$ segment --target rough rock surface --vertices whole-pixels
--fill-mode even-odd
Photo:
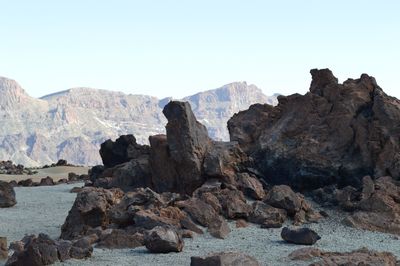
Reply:
[[[390,233],[400,235],[400,182],[393,180],[393,178],[387,176],[379,178],[374,181],[368,176],[363,178],[362,189],[358,191],[354,189],[344,189],[337,192],[339,205],[352,212],[349,216],[345,218],[343,222],[347,225],[368,230]]]
[[[8,257],[8,253],[7,238],[5,237],[0,237],[0,260],[7,259]]]
[[[388,252],[382,252],[372,251],[364,248],[350,252],[345,252],[341,253],[337,252],[328,252],[322,251],[318,249],[312,248],[302,248],[289,254],[289,258],[293,260],[299,260],[306,261],[317,260],[317,262],[312,263],[313,266],[317,266],[352,265],[394,266],[398,265],[396,261],[396,257],[392,254]]]
[[[0,208],[5,208],[14,206],[17,202],[16,200],[14,188],[8,183],[3,181],[0,181]]]
[[[261,264],[254,258],[248,255],[242,253],[234,252],[222,252],[210,254],[205,257],[191,257],[191,266],[260,266]]]
[[[88,229],[106,225],[109,223],[109,218],[107,214],[108,209],[122,197],[122,192],[118,190],[107,190],[99,188],[86,188],[78,194],[73,206],[70,211],[61,229],[61,238],[66,240],[75,239],[81,235],[85,235]]]
[[[175,166],[177,173],[180,178],[178,183],[179,191],[185,193],[190,194],[205,181],[204,177],[202,175],[202,164],[206,153],[211,145],[211,140],[208,136],[208,133],[206,127],[197,121],[192,111],[189,103],[185,102],[170,101],[164,108],[163,112],[168,120],[166,127],[169,152]]]
[[[385,94],[377,84],[374,78],[364,74],[358,79],[349,79],[341,85],[329,69],[311,70],[312,80],[309,93],[302,95],[296,94],[286,97],[278,96],[279,105],[275,107],[259,105],[253,106],[247,111],[240,112],[232,117],[228,123],[231,141],[238,141],[242,149],[257,162],[257,169],[267,182],[278,184],[289,184],[296,189],[305,189],[322,187],[331,184],[360,186],[362,176],[369,175],[377,177],[385,175],[390,175],[396,179],[400,178],[400,130],[399,126],[400,114],[400,101]]]
[[[146,247],[150,252],[155,253],[181,252],[183,248],[184,244],[181,236],[177,232],[172,229],[166,227],[162,227],[158,226],[147,232],[145,236],[144,241]]]
[[[286,227],[284,227],[281,232],[281,236],[283,240],[290,243],[302,245],[312,245],[316,243],[321,237],[314,231],[308,228],[304,228],[290,229]]]
[[[24,237],[20,242],[19,248],[14,250],[15,251],[5,264],[9,266],[20,266],[25,265],[36,266],[49,265],[59,261],[63,261],[74,258],[75,259],[82,259],[90,257],[92,255],[93,249],[90,242],[84,239],[74,242],[62,240],[59,241],[53,240],[48,236],[44,234],[39,234],[37,237],[33,235]]]

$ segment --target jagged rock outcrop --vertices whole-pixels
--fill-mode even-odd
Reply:
[[[0,129],[0,160],[7,160],[11,159],[17,163],[27,166],[39,166],[51,163],[63,158],[76,165],[87,165],[91,166],[102,163],[98,151],[100,144],[109,139],[115,139],[121,135],[134,133],[139,143],[147,143],[149,135],[166,133],[164,126],[166,122],[161,110],[172,98],[168,98],[160,100],[154,97],[142,95],[134,95],[117,92],[87,88],[75,88],[45,96],[39,99],[31,98],[15,80],[0,77],[0,116],[4,125]],[[200,93],[184,98],[193,105],[197,118],[206,125],[212,138],[228,140],[228,133],[226,127],[226,122],[234,113],[247,108],[253,103],[276,102],[276,95],[269,97],[265,96],[257,87],[241,82],[236,82],[218,89]]]
[[[249,110],[240,112],[232,117],[228,123],[231,140],[239,142],[241,148],[257,162],[256,167],[260,174],[267,182],[277,184],[288,184],[297,189],[306,189],[322,187],[330,184],[349,185],[360,187],[362,176],[369,175],[377,177],[385,175],[390,175],[396,179],[400,178],[400,101],[392,97],[387,96],[377,84],[374,78],[364,74],[358,79],[349,79],[341,85],[329,69],[311,70],[312,80],[309,93],[303,95],[295,94],[287,97],[283,96],[278,96],[279,106],[259,105],[251,106]]]
[[[65,261],[71,259],[82,259],[91,257],[93,250],[90,242],[85,239],[81,239],[77,241],[54,240],[44,234],[40,234],[37,236],[33,235],[24,237],[19,243],[20,244],[12,246],[17,247],[14,251],[13,255],[8,259],[5,265],[10,266],[22,266],[26,265],[35,266],[40,266],[53,264],[59,261]]]
[[[0,208],[6,208],[14,206],[17,203],[16,198],[15,192],[13,186],[11,186],[8,182],[2,181],[0,179]]]
[[[318,266],[351,265],[365,265],[388,266],[394,266],[398,265],[396,261],[397,259],[392,253],[386,252],[379,252],[362,248],[361,249],[349,252],[327,252],[314,248],[301,248],[289,254],[289,258],[293,260],[308,261],[313,261],[312,265]]]

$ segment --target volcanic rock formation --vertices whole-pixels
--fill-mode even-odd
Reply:
[[[295,94],[287,97],[283,96],[278,97],[279,104],[275,107],[268,105],[253,105],[246,111],[240,112],[232,117],[228,123],[231,141],[238,141],[241,148],[257,162],[256,167],[260,174],[268,183],[279,184],[288,184],[297,189],[305,189],[322,187],[331,184],[338,184],[342,186],[351,185],[358,188],[361,184],[361,178],[366,175],[377,177],[389,175],[396,179],[400,179],[400,101],[385,94],[377,84],[374,78],[364,74],[358,79],[348,79],[341,85],[329,69],[311,70],[312,80],[309,92],[304,95]]]

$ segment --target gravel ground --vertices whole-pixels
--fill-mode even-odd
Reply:
[[[211,252],[226,251],[240,251],[253,256],[265,265],[303,265],[298,262],[292,262],[287,259],[288,253],[303,246],[287,244],[280,239],[280,229],[262,229],[252,225],[246,228],[235,229],[234,222],[230,223],[232,230],[231,234],[224,240],[216,239],[207,234],[190,239],[185,239],[185,247],[183,252],[174,254],[148,254],[145,248],[114,250],[95,249],[93,257],[87,260],[71,260],[57,265],[152,265],[190,265],[190,256],[203,256]],[[16,188],[17,198],[18,203],[15,207],[7,209],[0,209],[0,235],[5,236],[11,241],[21,239],[24,235],[43,232],[53,237],[58,237],[60,233],[60,227],[73,203],[76,194],[69,193],[70,189],[78,184],[72,185],[63,185],[48,187]],[[307,225],[318,232],[323,238],[313,246],[328,251],[349,251],[363,247],[380,251],[388,251],[393,253],[400,259],[400,240],[392,235],[359,230],[343,226],[339,221],[343,218],[343,214],[327,210],[330,217],[317,224]]]

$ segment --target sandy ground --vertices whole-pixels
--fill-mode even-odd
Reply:
[[[224,240],[216,239],[207,234],[191,239],[185,239],[185,247],[183,253],[163,254],[150,254],[142,247],[134,249],[112,250],[95,249],[93,257],[87,260],[71,260],[57,265],[147,265],[151,266],[158,265],[190,265],[190,257],[221,251],[240,251],[253,256],[265,265],[308,265],[309,263],[302,264],[298,262],[292,262],[287,257],[290,252],[304,246],[293,245],[284,243],[280,237],[280,229],[262,229],[255,226],[238,229],[231,223],[232,233]],[[60,227],[73,203],[76,194],[69,193],[70,188],[76,185],[61,185],[48,187],[16,188],[18,204],[14,208],[0,209],[0,235],[8,237],[9,241],[17,240],[28,234],[44,232],[53,237],[58,237],[60,233]],[[364,247],[381,251],[391,251],[400,259],[400,240],[392,235],[359,230],[343,226],[339,222],[344,216],[328,210],[330,217],[317,224],[308,225],[321,235],[322,239],[313,246],[328,251],[348,251]]]
[[[37,169],[37,173],[33,175],[12,175],[0,174],[0,180],[7,181],[9,181],[14,180],[18,182],[18,181],[30,178],[34,181],[38,182],[39,181],[43,178],[49,176],[53,178],[53,180],[57,181],[60,179],[64,178],[68,178],[68,173],[72,172],[79,175],[88,173],[89,167],[64,166],[56,166],[58,167],[53,167],[41,169]]]

